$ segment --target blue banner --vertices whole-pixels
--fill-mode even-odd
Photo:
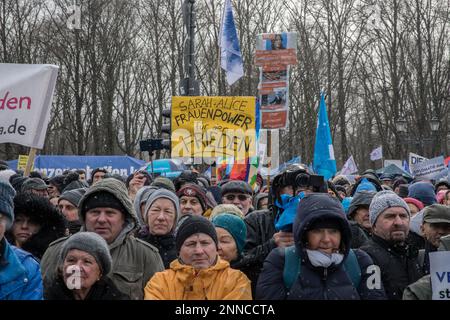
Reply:
[[[45,176],[50,178],[62,174],[64,170],[82,169],[86,171],[86,178],[90,179],[91,174],[94,169],[99,167],[104,168],[109,172],[126,176],[138,170],[145,165],[145,161],[128,156],[48,156],[42,155],[35,158],[34,165],[34,171],[38,171]],[[7,161],[11,169],[16,169],[18,160]]]

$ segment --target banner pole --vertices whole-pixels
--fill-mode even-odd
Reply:
[[[272,151],[271,144],[271,130],[268,130],[267,133],[267,156],[269,160],[267,166],[268,164],[268,169],[267,184],[267,188],[269,191],[270,193],[270,183],[271,165],[271,155]]]
[[[26,167],[24,173],[24,177],[28,177],[29,176],[31,171],[31,167],[33,166],[35,157],[36,155],[37,149],[35,148],[30,148],[30,150],[28,158]]]

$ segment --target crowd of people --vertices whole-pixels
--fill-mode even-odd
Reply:
[[[268,186],[260,176],[255,189],[244,181],[225,179],[219,181],[189,169],[173,180],[163,177],[153,177],[148,172],[139,170],[126,177],[109,173],[103,168],[95,169],[88,181],[84,170],[69,171],[49,179],[33,171],[28,178],[0,161],[0,300],[254,300],[388,300],[432,299],[429,253],[441,250],[450,251],[450,183],[446,181],[416,181],[404,176],[379,175],[373,170],[366,171],[354,179],[339,175],[328,181],[310,171],[307,166],[300,164],[289,165],[272,179]]]

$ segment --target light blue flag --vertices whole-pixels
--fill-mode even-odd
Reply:
[[[333,177],[337,171],[336,166],[336,162],[334,154],[329,123],[327,113],[324,95],[322,92],[320,102],[318,119],[314,151],[313,168],[315,172],[319,175],[323,175],[325,178],[327,180]]]
[[[243,76],[244,73],[243,68],[243,62],[236,29],[234,21],[232,8],[230,0],[225,0],[224,8],[219,38],[221,51],[221,68],[225,70],[228,85],[231,85]]]

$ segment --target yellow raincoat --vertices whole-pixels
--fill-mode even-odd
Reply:
[[[181,264],[177,259],[170,263],[170,269],[161,272],[157,272],[148,282],[144,290],[144,298],[147,300],[252,300],[250,280],[241,271],[232,269],[227,261],[218,258],[217,264],[207,269],[195,270],[192,266]]]

